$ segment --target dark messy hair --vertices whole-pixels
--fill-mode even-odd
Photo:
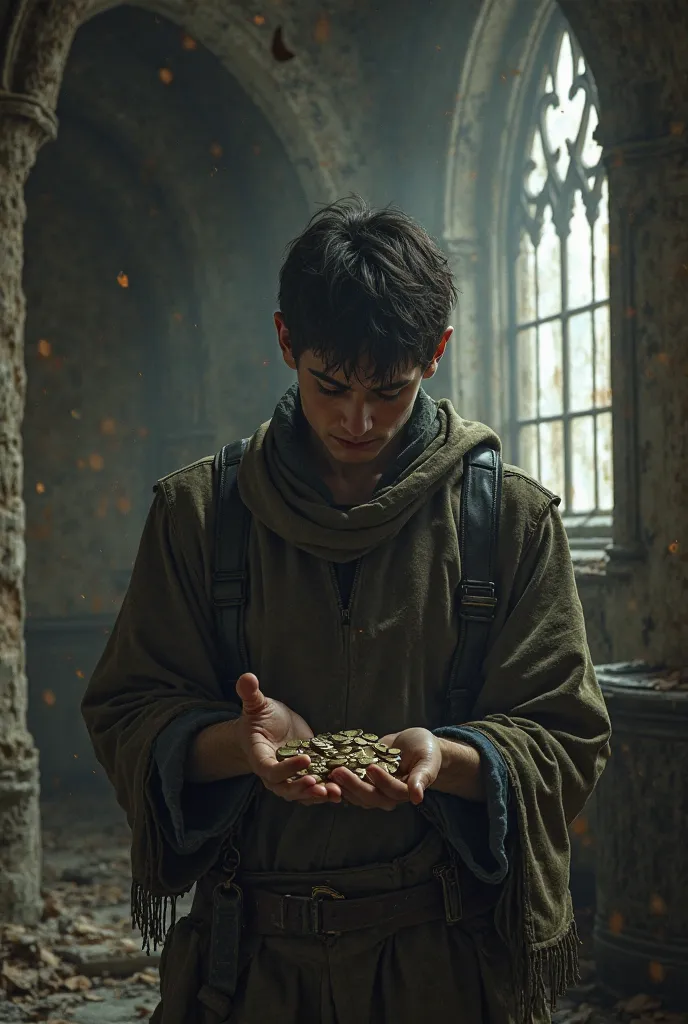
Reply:
[[[372,381],[381,386],[392,381],[399,371],[420,365],[424,371],[429,366],[458,297],[447,259],[423,228],[400,210],[390,206],[373,212],[359,195],[353,195],[324,207],[313,216],[303,232],[288,245],[279,278],[279,306],[290,334],[293,354],[297,364],[304,351],[310,350],[325,363],[325,372],[331,374],[341,368],[349,380],[364,360],[370,361]]]

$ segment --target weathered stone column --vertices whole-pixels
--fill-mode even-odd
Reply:
[[[24,600],[23,585],[25,550],[21,431],[25,391],[23,340],[25,305],[21,282],[23,259],[24,185],[42,142],[56,135],[57,123],[53,112],[69,46],[86,4],[69,0],[49,0],[38,5],[27,1],[13,5],[13,14],[0,28],[0,838],[0,919],[32,924],[39,916],[41,871],[38,754],[26,727],[27,690],[24,669]]]

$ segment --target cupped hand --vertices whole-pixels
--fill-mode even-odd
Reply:
[[[287,781],[299,771],[310,766],[309,755],[300,755],[278,762],[275,752],[289,740],[310,738],[314,734],[304,720],[283,703],[266,697],[261,691],[257,677],[251,673],[245,673],[237,680],[236,691],[242,702],[242,714],[237,723],[239,742],[252,772],[258,776],[269,791],[286,800],[308,805],[341,801],[341,789],[335,782],[318,783],[314,777],[306,775],[294,781]]]
[[[401,749],[401,761],[397,774],[393,777],[377,765],[371,765],[367,771],[366,780],[361,779],[348,769],[340,767],[333,772],[331,777],[340,787],[342,799],[348,804],[366,809],[393,810],[402,803],[421,804],[425,790],[436,781],[442,762],[442,754],[436,737],[428,730],[421,728],[410,728],[398,733],[386,735],[379,741],[389,747],[395,747]]]

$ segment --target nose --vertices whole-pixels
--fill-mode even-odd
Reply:
[[[352,400],[346,403],[341,425],[349,439],[356,441],[364,437],[372,428],[372,419],[370,407],[366,399],[352,396]]]

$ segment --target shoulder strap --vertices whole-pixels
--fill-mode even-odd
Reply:
[[[502,461],[499,451],[485,444],[478,444],[464,456],[464,472],[460,503],[459,540],[461,564],[460,600],[459,605],[460,635],[450,677],[448,696],[448,722],[459,725],[473,705],[483,683],[482,670],[490,629],[496,613],[497,599],[495,583],[497,566],[496,562],[501,503]]]
[[[249,669],[244,634],[244,608],[247,596],[247,564],[248,542],[251,524],[251,514],[240,498],[236,480],[238,467],[249,439],[241,439],[223,447],[215,457],[215,542],[212,591],[218,637],[223,667],[222,686],[227,699],[235,699],[234,684],[241,674]]]

